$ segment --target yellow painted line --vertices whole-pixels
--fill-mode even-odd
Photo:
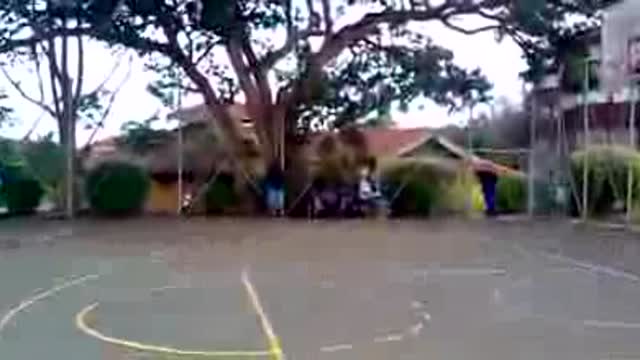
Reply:
[[[242,281],[247,292],[250,301],[260,321],[261,325],[269,344],[269,350],[272,360],[283,360],[284,356],[279,338],[278,338],[273,329],[273,327],[261,303],[257,292],[253,284],[250,279],[248,270],[244,269],[242,273]]]
[[[117,346],[134,350],[146,352],[160,353],[172,355],[214,357],[259,357],[272,355],[272,351],[197,351],[180,349],[169,347],[152,345],[108,336],[91,327],[87,324],[86,317],[98,307],[100,303],[96,303],[89,305],[83,309],[76,315],[75,320],[76,327],[85,334],[103,342]]]
[[[65,281],[61,284],[44,291],[40,292],[33,296],[24,300],[19,304],[8,311],[0,320],[0,334],[18,314],[38,302],[53,296],[59,292],[71,287],[84,283],[88,281],[97,279],[100,276],[95,274],[84,276],[71,280]]]

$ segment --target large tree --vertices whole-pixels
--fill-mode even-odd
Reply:
[[[151,58],[155,69],[168,74],[177,66],[189,81],[181,86],[199,93],[223,132],[230,149],[237,149],[240,144],[237,127],[225,106],[240,92],[244,95],[249,115],[254,120],[264,155],[271,160],[282,156],[283,132],[291,134],[318,121],[339,125],[396,102],[404,104],[421,95],[454,109],[483,100],[489,88],[487,80],[477,69],[469,71],[454,65],[452,52],[436,42],[424,28],[424,24],[437,24],[466,35],[493,30],[500,37],[508,36],[521,46],[531,63],[538,61],[538,50],[548,45],[550,36],[565,27],[567,17],[577,14],[592,16],[600,1],[596,0],[217,0],[86,0],[76,9],[87,29],[79,25],[72,32],[90,33],[97,38],[136,49]],[[468,27],[467,18],[475,18],[476,27]]]
[[[88,26],[87,17],[93,1],[81,0],[30,0],[26,1],[0,0],[0,69],[5,81],[18,94],[28,102],[40,108],[42,113],[34,122],[24,139],[28,138],[44,116],[49,116],[57,122],[59,141],[66,153],[66,169],[65,173],[67,186],[61,190],[63,203],[69,217],[73,217],[75,200],[74,179],[77,175],[76,130],[79,120],[84,120],[83,126],[101,127],[112,106],[116,95],[123,84],[114,90],[107,89],[107,85],[121,63],[118,59],[112,70],[98,86],[87,90],[85,84],[86,59],[85,46],[93,29],[99,25],[93,22]],[[4,119],[7,108],[0,107],[0,120]],[[15,69],[23,73],[22,77],[16,76]]]

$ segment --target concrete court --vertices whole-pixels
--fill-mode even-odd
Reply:
[[[220,351],[266,351],[269,344],[254,307],[250,303],[240,275],[247,271],[271,326],[281,342],[286,359],[581,359],[640,359],[640,239],[639,235],[577,227],[564,222],[511,223],[504,221],[386,221],[303,222],[237,219],[187,220],[154,218],[119,222],[81,220],[74,224],[35,220],[9,220],[0,222],[0,359],[16,360],[65,359],[157,359],[159,355],[119,349],[88,336],[77,329],[73,317],[88,304],[99,302],[91,325],[103,334],[135,342],[187,350]],[[263,355],[231,358],[270,358]]]

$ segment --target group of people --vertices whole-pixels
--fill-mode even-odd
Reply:
[[[357,217],[377,213],[382,209],[386,209],[386,203],[382,193],[380,184],[375,174],[375,164],[369,164],[360,168],[358,181],[355,186],[351,184],[336,184],[325,181],[321,178],[316,178],[310,186],[308,200],[309,212],[312,217]],[[277,164],[272,164],[269,168],[264,179],[264,201],[270,214],[274,216],[285,216],[285,177],[281,167]]]
[[[381,209],[387,211],[388,205],[381,189],[381,185],[376,175],[376,167],[374,161],[361,168],[359,174],[359,179],[356,186],[348,184],[332,184],[324,181],[320,178],[314,180],[310,190],[310,214],[314,217],[354,217],[380,213]],[[281,166],[272,163],[268,170],[264,182],[265,203],[270,213],[274,216],[285,216],[285,176]],[[496,192],[498,176],[494,168],[485,167],[476,169],[476,175],[480,181],[484,199],[486,215],[490,217],[497,215],[496,202]]]

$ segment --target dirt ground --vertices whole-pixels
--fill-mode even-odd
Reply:
[[[82,220],[72,223],[36,219],[0,221],[0,358],[10,360],[151,358],[162,354],[111,346],[81,331],[73,320],[83,308],[98,302],[90,325],[104,335],[130,342],[187,351],[235,352],[231,358],[270,358],[270,339],[263,322],[266,318],[287,359],[595,359],[640,359],[640,254],[640,235],[573,225],[566,221],[449,220],[429,221],[298,221],[259,219],[197,219],[151,218],[115,221]],[[246,278],[254,289],[263,315],[247,293]]]

